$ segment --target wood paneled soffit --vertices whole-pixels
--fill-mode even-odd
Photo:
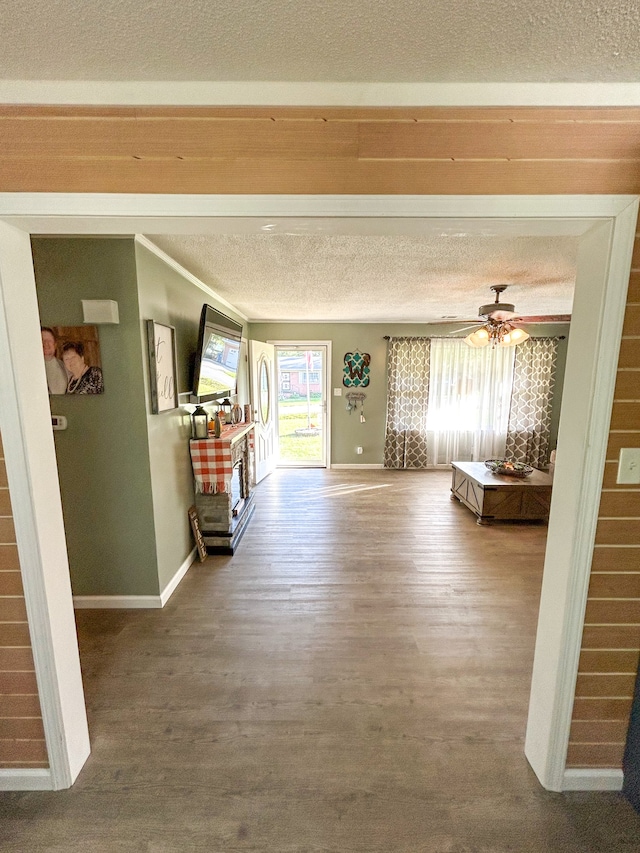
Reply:
[[[469,121],[339,121],[250,119],[92,118],[5,118],[0,121],[0,143],[3,156],[22,156],[27,152],[32,156],[66,157],[211,158],[261,158],[286,156],[290,159],[339,158],[386,160],[515,159],[535,160],[578,159],[640,160],[640,123],[573,122]]]
[[[9,117],[30,118],[53,117],[70,119],[83,118],[102,118],[247,119],[337,121],[355,122],[396,121],[478,121],[507,122],[511,121],[556,122],[640,122],[640,107],[525,107],[513,106],[485,107],[406,106],[398,107],[264,106],[140,106],[0,104],[0,118]]]
[[[0,159],[0,192],[71,192],[257,194],[434,194],[438,195],[539,194],[640,194],[640,164],[632,169],[623,162],[570,163],[506,161],[392,162],[266,159],[250,160],[224,160],[140,159],[19,157]]]
[[[5,106],[0,108],[0,191],[245,193],[508,194],[528,193],[636,193],[640,191],[640,109],[452,108],[162,108]]]

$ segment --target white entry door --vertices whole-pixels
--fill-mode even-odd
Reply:
[[[276,421],[278,456],[278,467],[326,467],[329,457],[328,404],[329,382],[328,371],[330,342],[282,343],[274,343],[276,350],[277,390],[277,414]]]
[[[275,349],[273,345],[251,340],[249,344],[251,403],[255,425],[255,482],[258,483],[274,470],[276,463],[276,437],[275,372]]]

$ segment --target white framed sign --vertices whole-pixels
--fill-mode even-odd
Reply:
[[[152,320],[147,320],[147,334],[149,362],[151,401],[151,412],[155,414],[174,409],[178,407],[178,397],[176,377],[175,328]]]

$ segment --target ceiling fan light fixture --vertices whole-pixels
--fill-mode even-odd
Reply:
[[[508,334],[509,340],[509,344],[501,344],[512,346],[520,344],[528,340],[530,336],[527,332],[520,328],[512,328]]]
[[[512,326],[511,324],[489,320],[489,322],[474,331],[464,338],[464,342],[468,345],[475,348],[483,347],[489,345],[496,347],[507,347],[519,345],[527,340],[530,336],[527,332],[520,328]]]
[[[472,347],[477,348],[483,347],[489,345],[490,341],[490,335],[488,329],[484,326],[483,326],[468,335],[464,340],[466,344]]]
[[[514,304],[499,302],[500,294],[506,289],[508,285],[497,285],[490,288],[496,294],[494,303],[482,306],[479,310],[480,315],[487,318],[486,323],[464,338],[466,344],[475,348],[483,347],[490,344],[494,347],[508,347],[515,346],[524,342],[530,337],[528,333],[520,328],[513,326],[511,322],[514,312]]]

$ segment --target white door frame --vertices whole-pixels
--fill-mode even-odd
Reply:
[[[89,755],[89,739],[79,659],[53,434],[50,425],[51,414],[47,391],[43,385],[42,360],[35,346],[39,333],[38,310],[29,234],[0,222],[0,423],[37,681],[50,766],[48,770],[0,770],[0,790],[57,789],[70,787]]]
[[[578,285],[569,343],[558,442],[560,449],[555,475],[525,752],[542,785],[549,790],[620,788],[623,776],[617,771],[565,771],[565,762],[591,561],[638,206],[638,196],[330,196],[221,196],[0,193],[0,418],[38,682],[51,767],[51,771],[0,771],[0,789],[61,788],[73,783],[89,751],[55,457],[49,422],[49,404],[42,360],[29,234],[227,233],[232,229],[248,231],[282,218],[288,230],[320,217],[338,233],[351,233],[375,221],[385,233],[426,233],[430,219],[445,220],[469,231],[479,222],[530,229],[528,233],[570,233],[580,234]]]
[[[325,459],[323,465],[312,466],[331,468],[331,394],[332,372],[332,341],[322,340],[269,340],[276,348],[276,370],[277,368],[277,347],[303,347],[307,349],[324,348],[326,352],[326,360],[324,374],[324,396],[325,400],[324,423],[324,449]]]

